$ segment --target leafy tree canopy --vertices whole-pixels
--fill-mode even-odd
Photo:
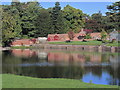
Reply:
[[[74,30],[74,32],[77,32],[83,27],[85,22],[84,23],[83,14],[84,16],[83,12],[79,9],[73,8],[72,6],[68,5],[66,7],[65,6],[63,10],[64,14],[64,18],[68,21],[67,22],[70,29]]]

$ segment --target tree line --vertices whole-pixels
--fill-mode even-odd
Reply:
[[[1,26],[2,34],[2,42],[3,46],[9,45],[10,42],[16,38],[30,38],[45,37],[49,34],[54,34],[59,33],[57,34],[66,33],[72,30],[75,33],[79,32],[82,28],[87,29],[92,29],[94,33],[95,32],[100,32],[104,29],[108,33],[112,31],[113,29],[120,30],[120,24],[119,20],[120,16],[120,2],[116,2],[106,7],[109,11],[110,12],[106,12],[106,16],[103,16],[101,12],[95,13],[90,16],[82,12],[82,10],[78,9],[75,8],[69,5],[66,5],[62,10],[59,2],[56,2],[54,7],[53,7],[46,9],[41,6],[39,2],[28,2],[24,3],[17,1],[19,2],[11,2],[11,5],[1,5],[2,7],[2,9],[0,9],[0,12],[2,12],[2,28]]]

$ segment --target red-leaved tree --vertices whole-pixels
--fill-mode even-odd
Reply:
[[[74,40],[73,39],[75,36],[73,31],[71,29],[68,33],[68,36],[70,40]]]

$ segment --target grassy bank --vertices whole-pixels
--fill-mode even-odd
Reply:
[[[33,49],[35,47],[31,46],[13,46],[9,48],[13,49]]]
[[[62,45],[94,45],[95,46],[102,45],[104,44],[100,41],[89,41],[85,42],[77,41],[74,41],[70,42],[48,42],[48,44]],[[15,46],[11,47],[11,49],[34,49],[36,47],[30,46]],[[105,44],[103,45],[110,46],[117,46],[115,47],[120,46],[120,43],[107,43],[109,44]]]
[[[100,41],[91,41],[85,42],[77,41],[73,41],[71,42],[49,42],[49,44],[55,44],[68,45],[101,45],[103,43]]]
[[[79,41],[73,41],[71,42],[49,42],[49,44],[53,44],[66,45],[101,45],[104,44],[100,41],[89,41],[85,42]],[[120,43],[110,43],[106,44],[106,46],[116,46],[120,45]]]
[[[90,83],[85,83],[78,80],[67,79],[53,78],[55,79],[51,78],[45,78],[47,79],[43,78],[34,78],[30,77],[22,76],[7,74],[4,74],[2,75],[3,79],[3,88],[118,88],[118,86],[108,85],[98,85]]]
[[[120,43],[109,43],[105,45],[108,46],[116,46],[116,47],[120,46]]]

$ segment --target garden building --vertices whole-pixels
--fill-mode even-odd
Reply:
[[[109,34],[109,37],[110,41],[117,40],[115,41],[120,41],[120,33],[119,35],[118,31],[115,30],[113,31]]]

